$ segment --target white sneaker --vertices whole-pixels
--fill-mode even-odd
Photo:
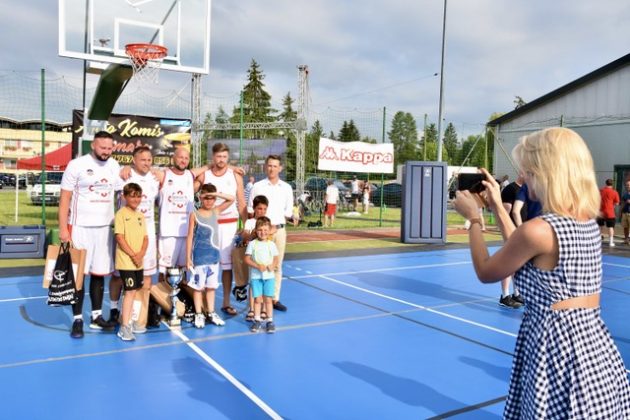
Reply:
[[[142,334],[146,333],[147,329],[146,328],[139,325],[137,321],[132,321],[131,328],[133,333],[136,334]]]
[[[123,340],[124,341],[131,341],[135,340],[135,336],[133,335],[131,326],[129,325],[121,325],[117,334],[117,336]]]
[[[225,324],[224,320],[222,320],[220,316],[215,312],[213,312],[208,315],[208,322],[210,322],[212,324],[219,326],[224,326]]]
[[[615,247],[616,246],[614,242],[610,241],[612,242],[609,242],[609,246],[611,247]]]
[[[197,328],[201,329],[205,327],[205,318],[204,314],[195,314],[194,325]]]

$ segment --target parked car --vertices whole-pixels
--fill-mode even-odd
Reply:
[[[44,177],[40,174],[40,180],[36,181],[37,182],[33,187],[30,193],[31,201],[33,205],[41,205],[44,200],[48,204],[57,205],[59,204],[59,200],[61,188],[61,180],[64,172],[46,172]],[[43,178],[45,185],[45,198],[42,193],[44,189],[41,181]]]
[[[323,200],[327,186],[327,179],[319,177],[310,177],[305,183],[305,191],[308,191],[314,199]],[[351,190],[339,180],[333,180],[333,184],[338,188],[341,201],[349,202],[351,195]]]
[[[383,197],[383,205],[391,207],[401,207],[402,199],[402,184],[393,182],[395,183],[391,183],[383,185],[382,189],[377,187],[372,192],[372,201],[375,206],[380,206],[381,202],[381,194]]]

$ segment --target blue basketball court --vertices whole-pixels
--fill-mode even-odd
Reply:
[[[41,286],[41,275],[32,269],[32,275],[6,274],[0,281],[0,314],[3,318],[5,335],[0,352],[0,376],[3,380],[3,411],[9,418],[119,419],[191,417],[242,419],[275,418],[297,419],[348,418],[374,419],[379,418],[403,419],[438,418],[485,419],[501,417],[508,387],[514,343],[523,311],[498,307],[499,285],[482,285],[475,277],[468,248],[447,248],[440,250],[323,258],[285,260],[282,301],[290,308],[287,312],[274,314],[278,332],[252,334],[244,319],[245,307],[237,305],[240,315],[227,320],[225,327],[207,326],[201,331],[184,322],[181,329],[171,329],[165,324],[138,337],[135,342],[122,342],[115,334],[87,331],[84,340],[75,340],[68,337],[72,317],[69,308],[53,308],[46,306],[46,292]],[[627,331],[630,259],[620,255],[604,255],[603,316],[626,362],[630,367],[630,338]],[[89,319],[89,300],[86,296],[84,319]],[[108,295],[103,308],[108,315]]]

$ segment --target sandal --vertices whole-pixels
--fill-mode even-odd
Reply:
[[[232,316],[233,316],[237,315],[237,311],[232,307],[231,306],[221,307],[221,311],[227,315]]]
[[[249,310],[246,315],[245,320],[248,322],[253,322],[254,320],[254,315],[255,317],[254,311],[250,310]]]
[[[261,314],[261,320],[265,320],[267,319],[267,315],[265,311],[262,311]]]

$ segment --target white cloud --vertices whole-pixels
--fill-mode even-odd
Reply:
[[[440,57],[443,2],[429,0],[351,1],[314,0],[310,1],[271,0],[213,0],[210,75],[203,78],[204,92],[215,97],[236,97],[246,78],[246,71],[252,58],[256,59],[266,76],[264,81],[273,97],[275,107],[279,108],[283,96],[290,91],[293,98],[297,97],[297,64],[308,64],[310,71],[310,90],[314,111],[323,112],[330,108],[368,110],[387,108],[392,115],[399,110],[413,113],[420,127],[424,113],[435,123],[438,109],[439,78],[432,75],[440,70]],[[613,0],[575,0],[511,2],[500,0],[452,0],[448,2],[445,78],[445,120],[464,130],[476,131],[493,112],[506,112],[512,108],[515,94],[530,101],[626,54],[630,23],[630,3]],[[57,57],[57,21],[56,1],[11,0],[10,12],[2,16],[3,69],[36,70],[44,66],[51,72],[80,80],[82,67],[79,61]],[[189,76],[163,73],[160,86],[176,90],[188,83]],[[90,75],[88,83],[94,85],[96,78]]]

